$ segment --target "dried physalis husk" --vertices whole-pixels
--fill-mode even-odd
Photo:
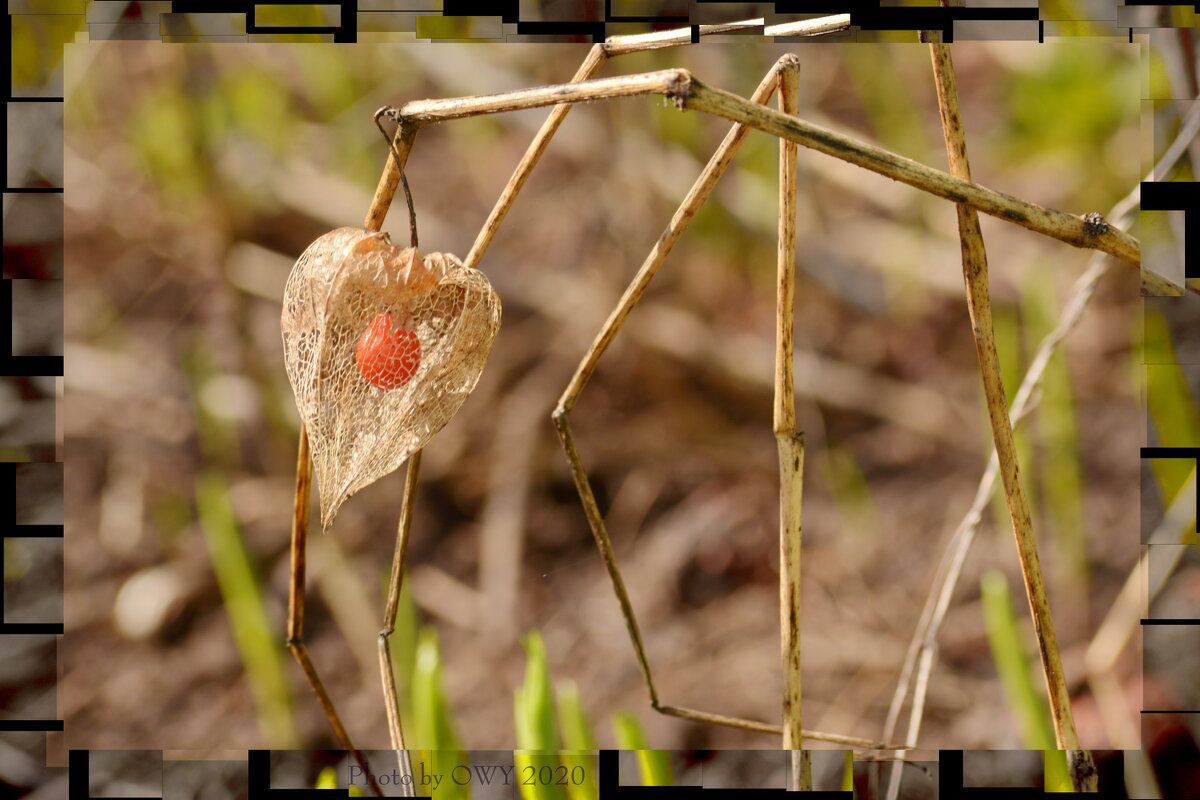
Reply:
[[[485,276],[448,254],[421,255],[416,249],[394,246],[386,234],[362,228],[344,227],[323,235],[306,249],[294,266],[285,289],[281,324],[286,367],[301,417],[307,427],[321,502],[322,524],[328,528],[342,503],[357,491],[397,468],[451,420],[477,382],[499,327],[501,302]]]

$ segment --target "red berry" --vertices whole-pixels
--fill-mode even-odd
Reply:
[[[415,332],[407,328],[394,324],[391,314],[382,311],[372,321],[360,337],[356,353],[356,365],[364,380],[377,388],[388,390],[399,388],[411,380],[420,365],[421,353],[420,342]]]

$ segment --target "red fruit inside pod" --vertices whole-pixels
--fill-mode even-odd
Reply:
[[[371,385],[383,390],[391,390],[402,387],[414,377],[420,364],[421,356],[420,342],[415,331],[395,323],[390,312],[381,312],[374,317],[359,339],[356,351],[356,365],[364,380]]]

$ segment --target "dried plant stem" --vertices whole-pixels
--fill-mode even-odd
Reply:
[[[801,617],[801,512],[804,441],[796,426],[793,368],[794,307],[795,303],[796,183],[797,144],[780,139],[775,373],[773,427],[779,452],[780,586],[781,658],[784,678],[782,749],[792,751],[792,769],[789,774],[789,791],[812,791],[811,754],[802,749]],[[781,58],[778,65],[778,101],[781,113],[796,114],[800,61],[793,53]]]
[[[764,107],[756,107],[736,95],[705,85],[693,77],[683,99],[683,107],[704,111],[745,123],[770,134],[790,140],[930,193],[1079,247],[1099,249],[1134,266],[1140,266],[1139,246],[1136,239],[1123,232],[1112,229],[1099,233],[1081,217],[1046,208],[982,186],[964,178],[954,176],[798,119]]]
[[[485,114],[553,105],[659,93],[674,99],[680,107],[714,114],[835,157],[922,190],[1079,247],[1098,249],[1136,267],[1141,266],[1138,239],[1110,226],[1091,224],[1082,217],[1049,209],[985,187],[771,109],[731,93],[707,85],[683,69],[671,69],[648,73],[531,88],[491,95],[409,102],[397,111],[399,120],[418,125]]]
[[[392,746],[397,755],[399,771],[402,776],[412,776],[412,769],[401,726],[399,706],[389,640],[394,630],[405,567],[407,550],[410,537],[413,508],[422,452],[418,450],[408,461],[401,513],[398,524],[397,537],[391,570],[383,624],[378,637],[378,646],[381,678]],[[402,796],[415,796],[412,780],[402,783]]]
[[[1081,749],[1072,714],[1069,696],[1027,505],[1020,480],[1018,462],[999,368],[991,314],[986,254],[976,211],[960,203],[957,207],[968,303],[1002,481],[1006,492],[1020,564],[1034,625],[1058,748],[1067,750],[1069,771],[1076,791],[1096,792],[1098,775],[1090,753]],[[938,41],[930,44],[942,123],[952,173],[965,180],[971,179],[952,64],[948,46]]]
[[[341,746],[351,754],[366,776],[371,790],[378,796],[384,796],[363,755],[353,744],[311,660],[303,640],[304,590],[306,567],[306,542],[311,490],[311,463],[307,430],[302,423],[299,438],[296,486],[294,498],[291,543],[291,580],[289,590],[289,611],[287,629],[287,645],[304,673]]]
[[[405,163],[408,159],[418,128],[400,123],[393,140],[393,147],[390,152],[364,221],[363,227],[377,231],[382,229],[382,225],[399,185],[404,167],[404,163],[397,163],[397,156]]]
[[[588,521],[620,606],[646,685],[652,707],[664,713],[687,718],[746,727],[745,721],[665,706],[659,699],[632,604],[615,559],[610,539],[571,431],[568,416],[605,350],[692,218],[711,192],[720,176],[728,166],[748,131],[744,126],[733,126],[692,187],[576,369],[575,374],[558,402],[552,417],[569,462]],[[775,88],[776,78],[774,69],[761,83],[755,97],[765,103]],[[762,723],[753,724],[760,730]]]

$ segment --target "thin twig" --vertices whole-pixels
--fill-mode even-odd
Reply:
[[[401,723],[399,705],[389,639],[394,630],[405,569],[407,549],[410,537],[413,509],[422,451],[418,450],[408,461],[401,513],[399,521],[384,616],[383,626],[378,635],[378,647],[380,663],[380,673],[392,747],[397,756],[400,776],[413,776],[412,766],[404,740]],[[402,796],[409,797],[416,796],[413,780],[401,781]]]
[[[410,246],[415,249],[419,245],[415,207],[410,187],[405,174],[401,169],[400,174],[400,181],[404,191],[409,215],[410,239]],[[394,109],[388,105],[377,110],[374,115],[374,121],[387,142],[396,163],[400,163],[401,159],[394,142],[395,136],[387,134],[380,121],[383,116],[391,117],[394,113]]]
[[[748,124],[757,129],[790,140],[930,193],[1060,240],[1077,247],[1100,249],[1134,266],[1140,266],[1139,241],[1122,231],[1089,224],[1084,218],[1046,208],[988,188],[817,126],[794,117],[789,117],[769,108],[754,105],[734,94],[708,86],[693,77],[690,86],[681,90],[683,107],[704,111]]]
[[[783,726],[774,724],[736,718],[718,714],[662,704],[657,704],[654,709],[664,714],[691,721],[762,732],[782,736]],[[801,739],[827,742],[867,750],[883,750],[900,752],[905,750],[914,749],[906,745],[898,745],[857,737],[817,731],[801,730]]]
[[[531,172],[573,106],[565,104],[556,106],[540,128],[528,147],[517,167],[502,191],[463,263],[468,267],[475,269]],[[591,77],[606,61],[606,51],[603,45],[597,44],[591,49],[571,81],[581,82]]]
[[[399,125],[389,151],[388,158],[364,221],[363,227],[376,231],[380,230],[398,187],[417,132],[417,126],[399,124],[397,119]]]
[[[399,109],[397,118],[419,125],[479,115],[554,105],[660,93],[674,100],[680,107],[715,114],[835,157],[935,195],[1013,223],[1077,247],[1098,249],[1136,267],[1140,267],[1139,240],[1115,227],[1045,207],[985,187],[777,111],[731,93],[709,86],[682,69],[671,69],[648,73],[531,88],[490,95],[409,102]],[[1162,278],[1162,284],[1182,293],[1183,289]]]
[[[309,655],[303,639],[304,603],[304,590],[306,567],[306,539],[311,493],[311,461],[306,427],[302,423],[299,436],[296,484],[294,496],[291,538],[291,579],[289,589],[289,608],[286,643],[303,672],[342,747],[351,754],[366,776],[371,790],[378,796],[383,796],[363,754],[354,745],[323,683],[319,677]]]

